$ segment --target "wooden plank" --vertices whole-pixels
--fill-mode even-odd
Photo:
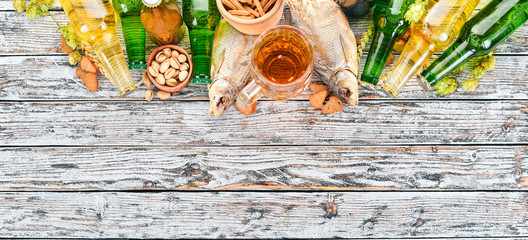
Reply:
[[[38,190],[42,191],[129,190],[147,189],[166,190],[180,189],[213,190],[253,190],[257,189],[308,190],[496,190],[511,190],[528,189],[528,147],[479,147],[473,146],[461,147],[424,146],[410,147],[281,147],[162,147],[78,148],[38,148],[32,147],[0,148],[0,191]]]
[[[34,20],[27,19],[27,15],[9,11],[7,12],[0,12],[0,54],[21,54],[25,55],[32,54],[43,54],[56,53],[60,52],[60,35],[57,31],[57,26],[50,16],[41,17]],[[514,53],[517,54],[528,54],[528,25],[524,25],[503,44],[498,47],[498,54],[504,54]],[[351,27],[355,34],[360,36],[365,32],[371,21],[369,15],[361,18],[350,19]],[[61,25],[67,25],[67,19],[62,11],[58,11],[51,12]],[[189,41],[187,36],[180,45],[187,49],[189,48]],[[6,0],[0,1],[0,10],[6,7]],[[149,40],[147,49],[151,50],[156,46]],[[120,25],[118,23],[118,31],[121,35]],[[12,10],[11,5],[7,9]],[[11,0],[7,1],[10,4]],[[280,23],[285,25],[285,22]]]
[[[53,19],[57,20],[59,25],[64,26],[68,24],[68,20],[65,14],[61,11],[53,11],[49,13],[54,17],[48,16],[43,16],[33,20],[29,20],[25,14],[19,14],[15,12],[0,12],[0,46],[0,55],[20,55],[63,54],[60,50],[60,44],[61,36],[57,24]],[[184,37],[178,45],[191,52],[188,33],[186,29]],[[158,46],[148,37],[146,37],[146,51],[147,55]],[[123,34],[120,21],[118,19],[117,32],[125,53],[126,53]],[[2,2],[0,0],[0,8]]]
[[[394,101],[375,101],[363,102],[354,108],[345,107],[342,113],[324,115],[314,109],[305,101],[272,102],[268,101],[260,102],[255,115],[246,117],[233,108],[218,119],[207,115],[209,103],[204,101],[192,102],[187,101],[141,102],[101,102],[2,102],[3,115],[0,119],[0,145],[18,146],[35,145],[89,145],[104,146],[109,144],[116,145],[155,145],[160,146],[201,145],[350,145],[435,144],[457,144],[528,143],[528,137],[528,102],[513,102],[499,101],[490,103],[486,102],[455,101],[443,102],[434,101],[414,102]]]
[[[74,74],[75,68],[70,66],[66,56],[12,56],[8,57],[0,57],[0,100],[48,100],[69,99],[73,100],[80,99],[130,99],[143,100],[146,87],[142,87],[125,98],[120,97],[112,84],[104,77],[100,77],[98,93],[94,93],[88,90]],[[424,92],[414,79],[405,87],[400,95],[399,99],[524,99],[528,99],[528,65],[523,63],[528,62],[528,56],[499,56],[497,60],[497,65],[495,70],[489,73],[482,78],[475,92],[466,92],[460,87],[458,92],[446,97],[440,97],[434,92]],[[208,93],[206,89],[188,87],[182,90],[178,96],[173,97],[173,99],[195,99],[208,100]],[[385,98],[374,92],[361,90],[361,98]],[[137,83],[141,83],[142,70],[133,70],[132,74]],[[307,91],[304,95],[299,96],[300,99],[306,99],[311,92]],[[319,81],[315,77],[313,81]]]
[[[413,237],[477,237],[528,236],[528,193],[524,192],[370,192],[319,192],[305,193],[227,192],[140,192],[114,193],[110,192],[88,193],[26,192],[0,193],[0,226],[0,237],[58,238],[62,237],[109,238],[323,238],[376,238],[393,237],[398,238]]]

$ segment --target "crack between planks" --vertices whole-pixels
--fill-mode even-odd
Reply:
[[[317,147],[321,148],[336,147],[344,147],[348,148],[361,147],[367,148],[372,147],[372,148],[379,147],[494,147],[498,148],[503,147],[528,147],[528,142],[519,142],[515,143],[507,142],[485,143],[462,142],[460,143],[401,143],[373,144],[353,144],[349,145],[343,144],[328,145],[314,144],[265,144],[241,145],[201,144],[176,144],[172,145],[168,144],[153,145],[121,144],[88,145],[0,145],[0,148],[213,148],[257,148],[261,147],[284,148],[298,148],[302,147],[306,148]]]

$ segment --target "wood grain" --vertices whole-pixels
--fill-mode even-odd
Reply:
[[[293,101],[283,102],[261,101],[258,106],[256,114],[246,118],[234,108],[219,118],[207,116],[208,102],[194,101],[115,102],[6,102],[2,104],[3,116],[0,120],[0,145],[18,146],[31,145],[132,145],[242,145],[355,145],[428,144],[453,144],[528,143],[528,102],[510,102],[506,101],[486,102],[451,101],[447,102],[433,101],[414,102],[396,101],[372,101],[361,103],[355,108],[346,107],[343,112],[329,115],[324,115],[314,109],[305,101]]]
[[[146,88],[142,87],[125,98],[121,98],[111,83],[104,76],[99,78],[99,90],[96,94],[88,90],[74,74],[75,68],[70,66],[66,56],[8,56],[0,57],[0,100],[44,100],[113,99],[128,99],[143,100]],[[497,65],[495,70],[487,74],[481,79],[478,87],[475,92],[466,92],[460,86],[457,92],[446,97],[440,97],[434,92],[424,92],[414,79],[405,87],[400,95],[399,99],[432,99],[440,101],[448,99],[528,99],[528,65],[523,63],[528,62],[528,56],[497,56]],[[207,89],[187,87],[182,90],[178,96],[173,97],[173,99],[190,100],[208,100],[208,94]],[[361,97],[386,99],[385,97],[370,91],[361,90]],[[141,83],[142,70],[133,70],[131,72],[136,82]],[[309,90],[297,98],[307,100],[310,93]],[[315,77],[313,81],[319,81]]]
[[[37,54],[48,54],[60,52],[60,35],[57,31],[57,26],[50,16],[45,16],[32,20],[27,19],[26,14],[19,14],[13,11],[0,12],[0,43],[0,54],[7,54],[11,55],[16,54],[28,55]],[[517,30],[506,42],[498,47],[498,54],[528,54],[528,25],[524,25]],[[354,18],[350,19],[350,24],[352,29],[356,35],[360,36],[365,32],[371,21],[369,16],[358,18]],[[62,11],[55,11],[51,12],[61,25],[67,25],[67,19]],[[189,43],[187,32],[185,38],[180,45],[189,50]],[[147,38],[148,42],[147,49],[151,50],[155,48],[155,44]],[[6,4],[6,0],[0,1],[0,10],[5,9]],[[118,33],[122,34],[120,24],[118,24]],[[121,34],[122,46],[124,46],[123,38]],[[12,6],[8,6],[8,10],[12,10]],[[12,0],[7,0],[9,4]],[[285,25],[285,22],[280,23]]]
[[[0,226],[0,237],[58,238],[63,237],[112,238],[327,238],[440,237],[473,237],[528,236],[528,193],[524,192],[416,192],[402,193],[380,192],[269,193],[261,192],[218,192],[210,193],[175,192],[73,193],[41,192],[19,192],[15,193],[0,193]]]
[[[133,147],[107,148],[76,147],[72,148],[47,148],[21,147],[0,149],[0,191],[39,190],[43,191],[128,190],[154,189],[159,190],[186,189],[209,190],[253,190],[257,189],[308,190],[473,190],[509,190],[528,189],[528,147],[444,147],[440,146],[398,147],[282,147]]]

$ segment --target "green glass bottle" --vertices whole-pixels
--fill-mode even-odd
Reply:
[[[202,84],[204,85],[211,82],[210,72],[211,58],[214,36],[214,31],[219,22],[221,16],[218,10],[215,0],[183,0],[183,5],[182,3],[184,21],[189,30],[191,49],[194,66],[194,76],[191,80],[193,84]]]
[[[421,74],[419,81],[424,89],[429,90],[439,81],[473,57],[488,54],[509,36],[519,27],[528,20],[528,0],[493,0],[464,25],[457,40],[435,61]]]
[[[123,31],[128,58],[128,65],[129,69],[143,69],[146,67],[145,54],[145,30],[141,22],[140,13],[143,4],[141,0],[113,0],[113,4],[114,8],[120,17]]]
[[[374,90],[382,71],[396,41],[409,27],[409,23],[403,19],[408,6],[414,2],[413,0],[377,0],[373,13],[374,33],[372,41],[367,59],[360,82],[360,85],[368,89]]]

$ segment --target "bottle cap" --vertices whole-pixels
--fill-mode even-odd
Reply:
[[[150,8],[154,8],[160,5],[162,1],[163,0],[142,0],[143,4],[148,7]]]

